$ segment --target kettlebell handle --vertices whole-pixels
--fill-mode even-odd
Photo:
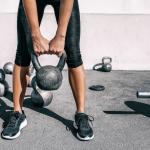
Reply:
[[[62,71],[65,65],[67,56],[66,53],[67,52],[63,52],[60,57],[60,59],[57,65],[57,69],[58,67],[60,71]]]
[[[40,63],[38,58],[35,53],[31,52],[31,59],[34,67],[37,72],[41,67],[42,67]],[[62,53],[62,55],[61,55],[58,63],[56,67],[61,71],[62,71],[65,65],[66,59],[66,53],[64,53],[66,52]]]
[[[103,64],[107,64],[112,62],[112,58],[110,57],[105,56],[105,57],[102,58],[102,62]],[[106,63],[106,61],[107,61],[107,62]]]
[[[42,66],[41,66],[37,57],[35,53],[31,52],[31,60],[34,67],[37,72]]]

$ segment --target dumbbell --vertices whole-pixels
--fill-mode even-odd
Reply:
[[[6,75],[7,74],[12,74],[13,72],[13,66],[14,66],[12,62],[8,62],[4,64],[3,69]]]
[[[95,70],[105,72],[110,72],[112,69],[112,64],[111,66],[112,58],[108,57],[103,57],[102,59],[102,63],[99,63],[93,66],[93,70]]]
[[[140,98],[150,98],[150,92],[147,92],[137,91],[137,97]]]
[[[48,106],[51,102],[53,98],[53,93],[50,91],[43,90],[41,89],[37,86],[36,78],[35,75],[32,79],[31,84],[33,88],[33,90],[31,94],[31,99],[34,105],[41,107],[43,107]]]

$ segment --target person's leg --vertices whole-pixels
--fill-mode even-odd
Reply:
[[[14,66],[13,75],[13,97],[14,111],[17,112],[17,111],[21,113],[22,111],[23,101],[26,90],[27,84],[26,76],[28,73],[28,68],[30,67],[21,67],[15,64]]]
[[[29,29],[26,18],[22,2],[22,0],[20,0],[20,2],[18,12],[17,25],[18,39],[18,43],[16,55],[14,68],[13,73],[13,95],[14,111],[11,116],[9,120],[9,122],[2,132],[2,137],[8,139],[13,139],[17,138],[20,134],[20,130],[26,126],[27,124],[26,116],[22,110],[23,100],[25,95],[27,84],[27,80],[26,76],[27,76],[29,70],[30,60],[31,60],[30,55],[28,51],[27,40],[27,34],[29,34]],[[41,21],[44,11],[44,6],[38,3],[43,2],[43,0],[38,0],[37,4],[38,12],[39,22]]]
[[[80,45],[79,47],[80,39],[80,17],[78,5],[78,1],[76,0],[74,2],[74,4],[72,14],[69,22],[66,36],[65,49],[67,55],[68,73],[69,77],[69,81],[74,97],[76,104],[77,112],[84,112],[85,102],[85,80],[84,69],[81,57],[80,50]],[[54,10],[57,22],[58,22],[59,14],[59,10],[60,2],[58,1],[53,3]]]
[[[84,111],[85,107],[85,76],[84,69],[83,65],[78,66],[80,67],[72,68],[70,67],[68,71],[69,81],[74,97],[76,102],[77,112],[84,112],[85,110]]]
[[[85,109],[85,74],[82,60],[80,52],[80,16],[78,4],[78,0],[74,0],[74,3],[72,12],[68,26],[67,31],[65,45],[65,49],[67,56],[67,63],[68,67],[69,81],[76,104],[76,108],[75,121],[75,125],[77,128],[77,137],[82,140],[88,140],[93,139],[94,136],[93,131],[89,123],[90,118],[89,117],[89,116],[84,113]],[[59,1],[53,3],[55,14],[58,23],[59,13],[59,5],[60,7]]]
[[[13,75],[13,97],[14,107],[14,111],[18,111],[21,112],[23,103],[23,101],[26,90],[28,79],[29,67],[31,59],[28,50],[26,39],[28,32],[30,32],[29,29],[26,18],[22,2],[21,0],[20,3],[18,11],[17,29],[18,33],[18,44],[16,56],[14,68]],[[39,25],[41,21],[43,16],[45,4],[44,1],[40,0],[37,1],[37,6],[39,23]]]

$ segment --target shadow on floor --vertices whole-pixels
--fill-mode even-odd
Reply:
[[[5,125],[9,122],[7,122],[11,113],[13,109],[13,108],[7,105],[6,104],[1,98],[0,100],[0,118],[4,120],[3,127],[5,127]]]
[[[66,119],[62,117],[54,112],[46,108],[40,107],[38,107],[34,106],[31,100],[31,98],[26,98],[30,96],[26,96],[24,102],[24,107],[29,108],[35,111],[48,116],[53,118],[56,119],[62,123],[66,126],[66,130],[68,130],[72,132],[73,136],[75,136],[77,139],[76,134],[76,130],[73,126],[73,121],[71,120]],[[13,108],[6,105],[2,99],[0,102],[0,116],[4,121],[5,122],[4,124],[5,126],[8,120],[8,116],[10,115],[10,111],[14,110],[13,109]],[[13,98],[12,96],[12,92],[9,91],[5,97],[12,102]],[[10,110],[9,113],[5,110]]]
[[[145,104],[140,102],[132,101],[126,101],[124,102],[126,106],[133,110],[134,111],[103,111],[104,113],[109,114],[126,114],[124,115],[129,114],[139,114],[137,115],[141,114],[147,117],[150,117],[150,105],[149,104]]]

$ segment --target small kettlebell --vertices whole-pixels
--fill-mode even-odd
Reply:
[[[3,69],[6,74],[12,74],[13,72],[13,66],[14,66],[12,62],[8,62],[4,64]]]
[[[44,107],[49,105],[52,101],[53,97],[53,93],[50,91],[41,90],[37,85],[36,78],[37,77],[33,77],[32,80],[31,84],[33,88],[33,90],[31,94],[31,99],[34,105],[38,106],[39,107]]]
[[[41,66],[39,62],[38,57],[33,53],[31,53],[31,57],[32,63],[36,71],[36,81],[39,88],[43,90],[56,90],[61,86],[63,77],[62,75],[62,71],[65,65],[66,59],[66,53],[64,52],[61,56],[57,65],[57,66],[48,65],[44,66]]]

